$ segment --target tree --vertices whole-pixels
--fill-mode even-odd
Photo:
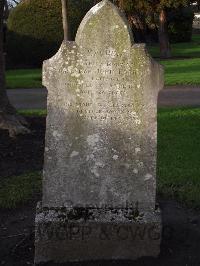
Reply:
[[[167,16],[167,12],[169,8],[178,8],[182,6],[187,6],[190,1],[188,0],[175,0],[177,1],[171,0],[113,0],[119,7],[124,9],[128,18],[130,25],[135,27],[143,36],[145,39],[146,32],[146,28],[145,17],[149,14],[157,14],[159,21],[158,25],[159,31],[160,54],[162,58],[169,58],[171,55],[169,39],[168,34]]]
[[[197,6],[199,12],[200,10],[200,0],[198,0],[197,2]]]
[[[69,35],[68,20],[68,0],[61,0],[62,4],[62,10],[63,24],[64,36],[64,40],[66,43],[69,39]]]
[[[93,3],[93,5],[95,5],[101,1],[99,0],[94,0]]]
[[[27,133],[30,131],[26,128],[27,124],[24,118],[17,114],[17,112],[15,108],[10,104],[6,91],[5,70],[5,62],[4,41],[4,19],[6,19],[7,4],[8,4],[6,0],[1,0],[0,3],[0,129],[4,129],[9,131],[9,136],[13,137],[18,134],[22,134]]]
[[[161,9],[159,16],[159,35],[160,53],[160,57],[163,58],[170,58],[171,56],[171,52],[169,39],[167,27],[167,16],[165,8]]]
[[[156,9],[159,14],[159,35],[160,53],[160,57],[163,58],[170,58],[171,56],[171,52],[169,39],[168,32],[167,13],[167,9],[170,8],[176,8],[174,9],[181,7],[186,6],[190,3],[189,2],[188,0],[179,0],[173,1],[175,0],[160,0],[154,1],[152,0],[151,3],[152,7]]]
[[[20,3],[20,0],[7,0],[7,5],[8,3],[9,8],[13,8]]]

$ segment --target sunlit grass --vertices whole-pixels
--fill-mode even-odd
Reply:
[[[158,158],[157,167],[158,189],[158,193],[165,197],[175,199],[191,207],[200,207],[200,165],[199,161],[200,155],[200,140],[199,136],[200,128],[200,108],[160,108],[158,114]],[[13,208],[32,199],[35,194],[41,194],[41,173],[36,173],[31,173],[20,176],[11,177],[0,181],[0,208]],[[23,115],[44,116],[47,111],[37,110],[33,112],[22,110]]]

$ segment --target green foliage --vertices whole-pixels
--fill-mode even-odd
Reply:
[[[61,9],[59,0],[49,0],[45,1],[41,0],[30,0],[21,3],[12,11],[9,17],[8,22],[8,36],[7,40],[8,48],[8,61],[14,64],[24,65],[36,65],[41,64],[43,60],[54,54],[54,53],[58,48],[63,38],[62,31]]]
[[[128,12],[132,12],[133,10],[143,12],[158,12],[163,8],[177,8],[185,6],[188,6],[189,2],[188,0],[175,0],[177,1],[171,0],[156,0],[158,1],[152,0],[123,0],[123,6],[125,11]],[[119,4],[119,0],[115,0],[113,1],[117,4]]]
[[[171,0],[159,0],[158,3],[158,9],[165,8],[177,8],[185,6],[187,6],[189,2],[188,0],[175,0],[177,1]],[[155,2],[156,1],[152,0],[151,2]]]
[[[17,7],[12,10],[8,20],[8,27],[7,50],[8,58],[7,58],[9,65],[17,65],[21,66],[25,65],[36,66],[41,65],[44,59],[51,57],[58,49],[63,39],[62,15],[61,6],[61,0],[27,0],[27,1],[20,3]],[[69,3],[69,26],[71,30],[71,39],[74,39],[78,27],[82,19],[86,12],[90,7],[90,1],[70,0]]]
[[[194,16],[193,10],[191,8],[187,7],[188,8],[183,8],[172,10],[169,13],[169,18],[168,16],[169,23],[168,28],[170,40],[172,42],[187,42],[191,41],[192,35],[192,28]]]
[[[157,41],[158,32],[157,32],[159,25],[159,15],[161,10],[164,9],[170,14],[170,20],[169,29],[170,41],[175,42],[183,42],[191,40],[193,19],[193,11],[188,6],[190,1],[186,0],[156,0],[123,0],[123,7],[125,11],[128,16],[133,18],[134,23],[131,25],[133,30],[136,41],[140,42],[144,42],[144,39],[149,40],[148,38],[151,40]],[[120,0],[114,0],[115,3],[119,5]],[[147,30],[145,36],[145,32],[143,29]],[[139,38],[137,37],[139,32]],[[146,34],[150,34],[148,37]],[[140,23],[137,22],[140,21]]]

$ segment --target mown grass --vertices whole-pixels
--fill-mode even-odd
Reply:
[[[18,110],[18,113],[24,116],[31,117],[40,117],[45,116],[47,115],[47,111],[42,109],[31,109],[33,110],[29,109],[31,110]]]
[[[3,179],[0,182],[0,208],[14,208],[21,204],[24,204],[33,199],[36,195],[41,193],[42,182],[41,173],[42,172],[36,172],[32,173],[28,173],[23,175],[17,176],[13,176],[9,178]]]
[[[200,155],[200,140],[199,136],[200,128],[200,108],[160,108],[158,114],[158,161],[157,165],[158,187],[158,193],[165,197],[175,199],[191,207],[200,208],[200,165],[199,161]],[[33,197],[35,193],[41,193],[41,173],[31,173],[29,174],[10,178],[0,181],[0,208],[12,208],[29,200]],[[43,116],[47,112],[40,110],[32,112],[23,110],[21,113],[25,115]]]
[[[200,85],[200,58],[196,58],[194,59],[174,60],[165,60],[160,62],[165,68],[165,84],[166,86],[175,85]]]
[[[165,85],[169,86],[172,85],[200,85],[200,35],[193,35],[193,41],[190,43],[184,43],[172,44],[172,54],[175,59],[165,60],[160,61],[158,58],[157,60],[159,61],[165,66]],[[21,69],[19,70],[11,70],[7,71],[7,88],[42,88],[42,76],[41,69]],[[150,53],[155,57],[159,57],[159,50],[158,46],[150,47],[149,48]],[[178,57],[182,57],[182,60],[176,58]],[[192,57],[194,58],[187,58]]]
[[[200,58],[193,58],[195,59],[173,60],[165,60],[159,61],[165,68],[165,85],[169,86],[172,85],[200,85]],[[28,70],[22,70],[8,71],[7,75],[7,80],[8,88],[42,88],[41,77],[41,69],[30,69]]]
[[[191,42],[181,43],[177,43],[171,44],[171,47],[172,57],[188,58],[200,58],[200,34],[195,34],[192,36],[192,40]],[[155,57],[159,58],[160,56],[159,46],[158,44],[153,46],[148,46],[148,49],[152,56]]]
[[[200,207],[200,165],[199,161],[200,155],[200,140],[199,136],[200,128],[200,108],[186,108],[180,109],[160,109],[158,116],[158,190],[161,194],[178,200],[194,207]]]
[[[168,60],[162,60],[161,62],[159,58],[160,54],[158,45],[151,47],[147,47],[152,56],[157,58],[157,59],[165,68],[165,86],[176,85],[200,85],[200,34],[194,34],[192,38],[192,42],[186,43],[176,43],[171,45],[172,55],[172,59]]]
[[[19,88],[38,88],[42,87],[42,78],[41,69],[18,69],[16,70],[7,70],[6,73],[6,79],[7,87],[8,89]]]

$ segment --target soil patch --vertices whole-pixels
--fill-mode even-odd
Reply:
[[[159,199],[160,205],[162,210],[163,222],[163,236],[160,256],[156,259],[150,258],[145,258],[141,259],[136,262],[124,261],[96,262],[74,263],[70,263],[64,264],[70,266],[130,266],[138,266],[142,265],[151,266],[179,266],[196,266],[200,265],[200,211],[191,210],[186,208],[175,201]],[[33,265],[34,255],[34,222],[36,205],[40,198],[34,198],[32,201],[25,205],[13,210],[0,210],[0,265],[13,266]],[[0,172],[1,178],[6,178],[12,175],[17,175],[32,171],[41,170],[43,163],[45,124],[45,118],[28,118],[32,132],[31,135],[20,136],[15,139],[10,139],[8,135],[5,131],[0,131]],[[55,265],[51,263],[46,265]]]
[[[0,178],[3,178],[15,175],[19,175],[28,172],[34,171],[41,170],[43,166],[44,142],[46,117],[31,118],[27,118],[31,132],[31,134],[25,135],[20,135],[13,139],[9,137],[7,131],[0,131]]]
[[[150,258],[144,258],[135,262],[127,261],[111,261],[107,262],[103,261],[79,263],[67,263],[62,265],[73,266],[135,266],[139,266],[143,265],[148,266],[180,266],[196,266],[200,265],[200,212],[198,211],[190,210],[173,201],[159,199],[163,215],[163,237],[160,256],[156,259]],[[37,199],[32,202],[15,210],[0,211],[0,265],[13,266],[33,265],[34,255],[34,222],[36,203],[38,199]],[[57,264],[48,263],[44,265],[52,266]]]

